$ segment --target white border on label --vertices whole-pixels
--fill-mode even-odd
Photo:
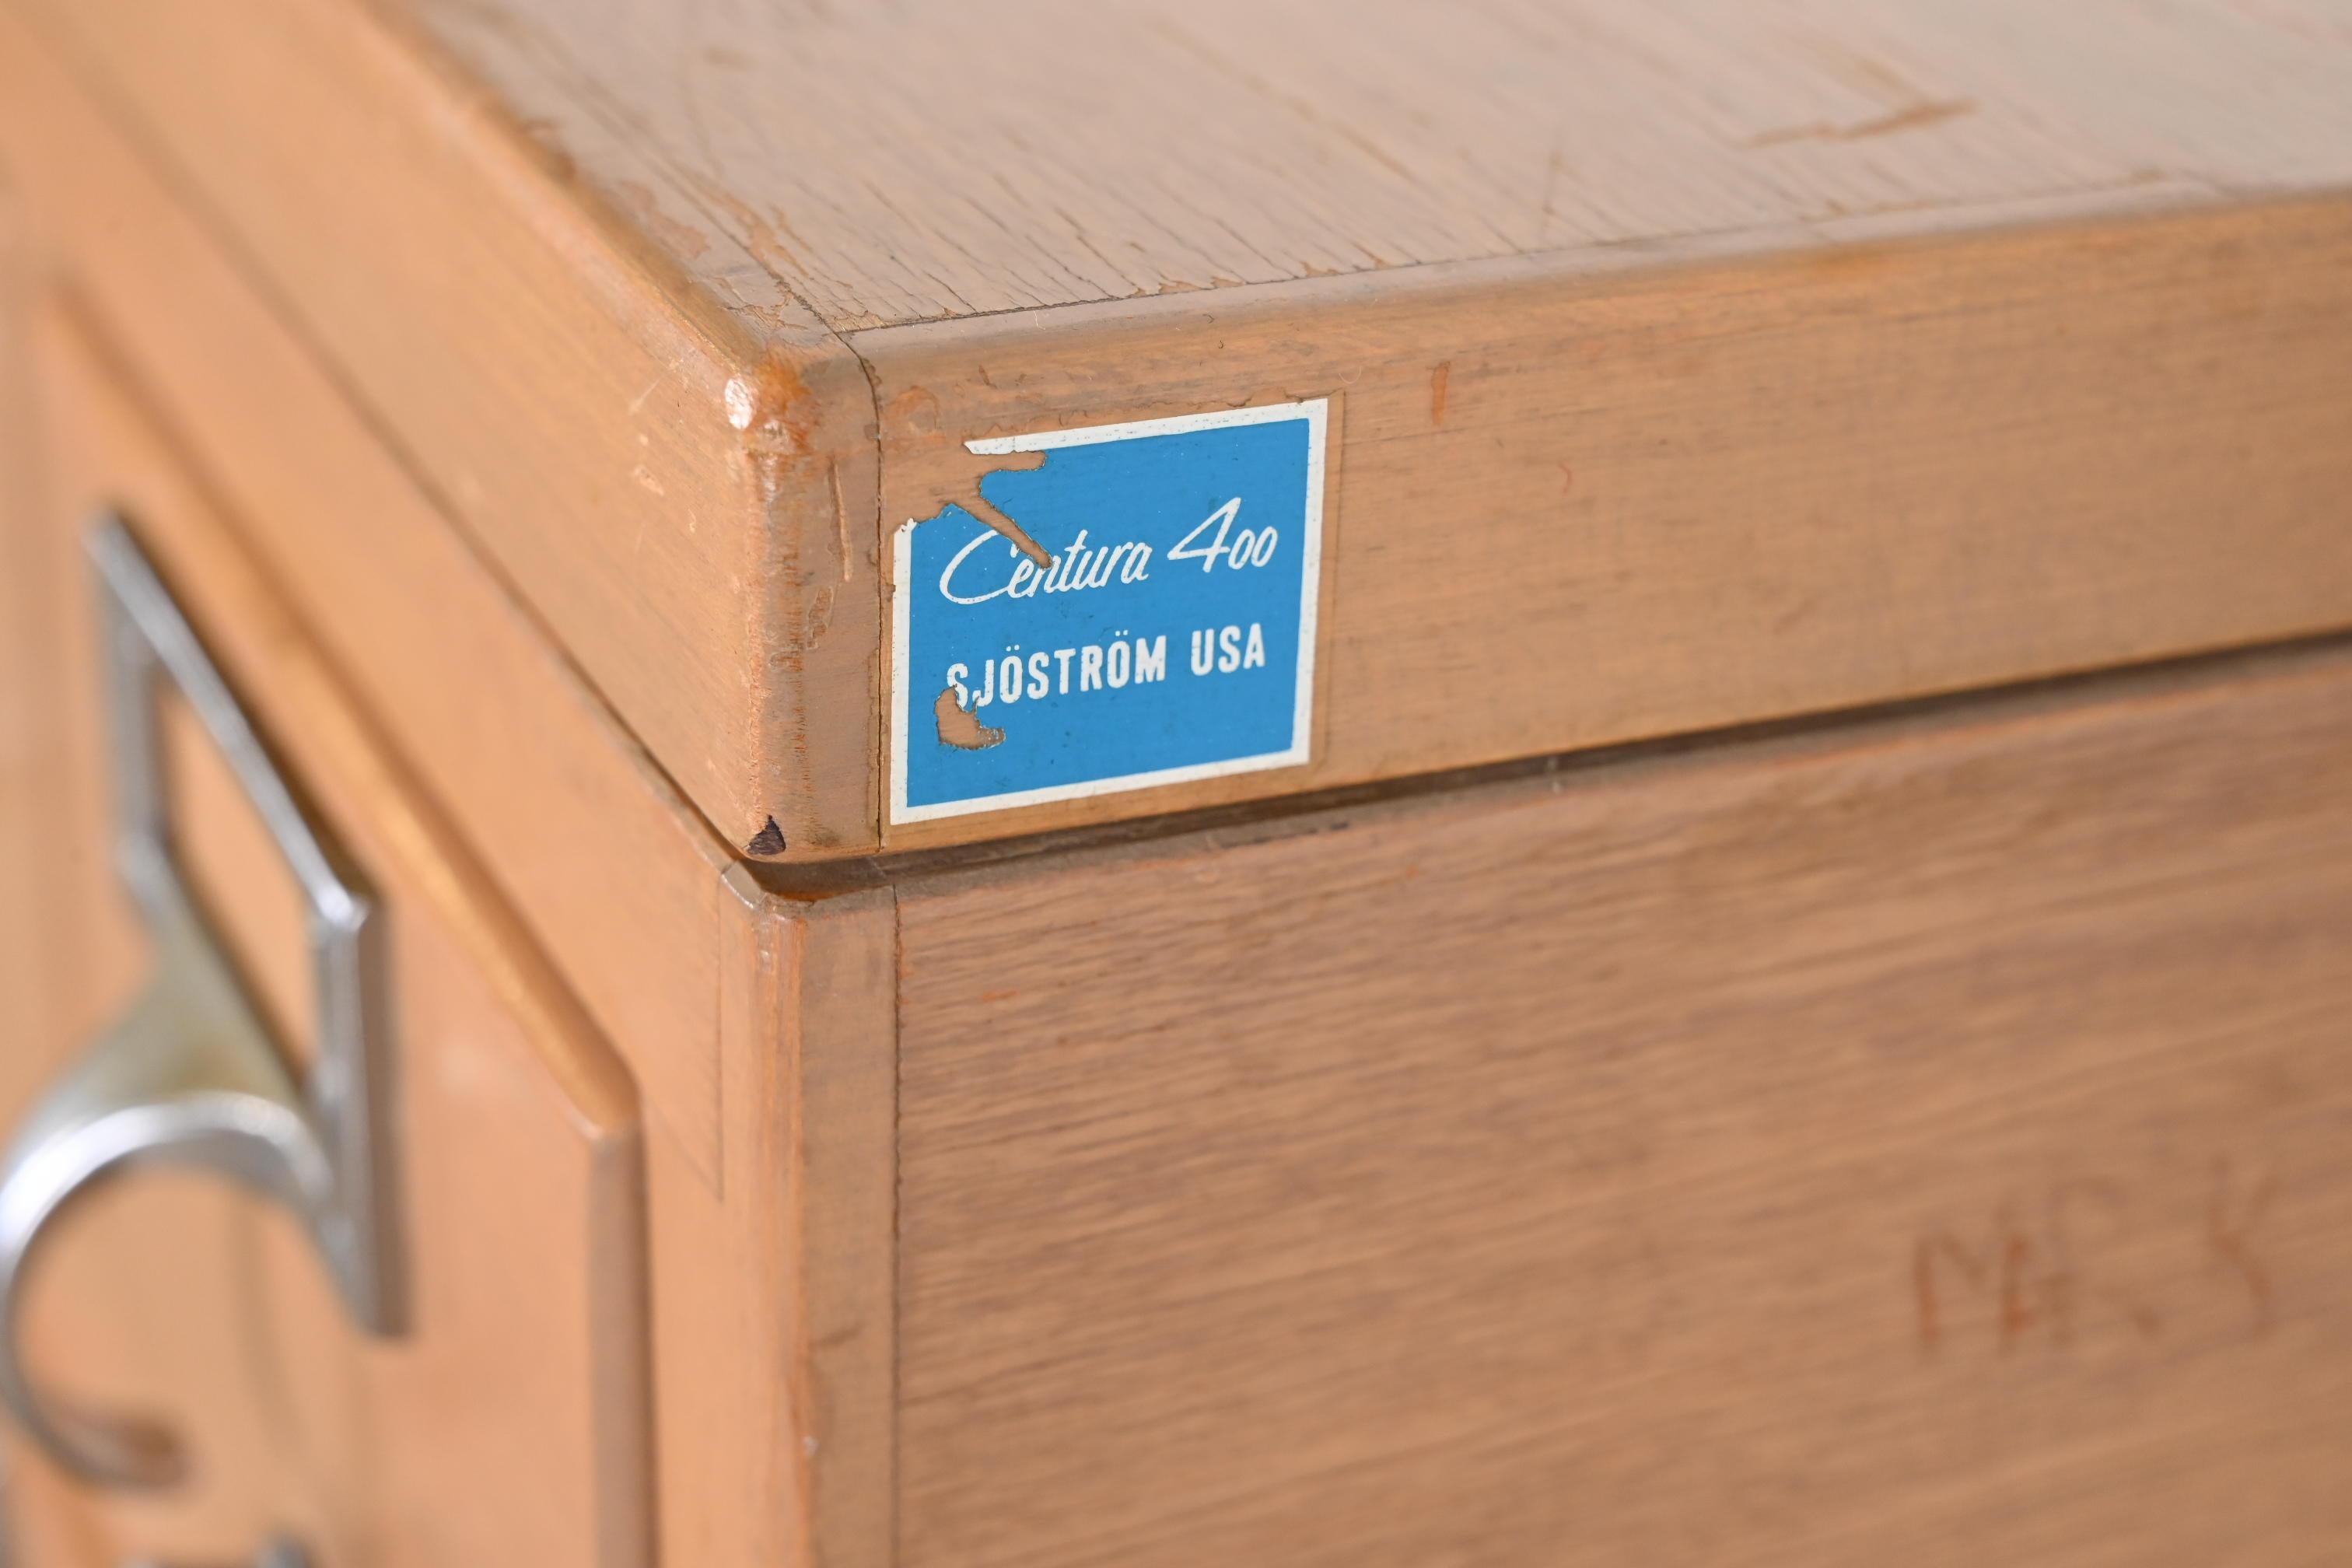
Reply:
[[[970,440],[966,450],[980,456],[1003,456],[1149,437],[1306,419],[1308,437],[1297,681],[1291,744],[1280,752],[916,806],[908,805],[911,543],[918,519],[909,519],[894,533],[891,790],[889,814],[892,826],[1160,786],[1305,763],[1310,759],[1318,610],[1319,606],[1328,397],[1207,413]]]

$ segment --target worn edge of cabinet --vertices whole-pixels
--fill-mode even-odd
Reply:
[[[173,185],[191,193],[220,244],[363,394],[388,439],[461,521],[467,537],[737,853],[819,858],[871,848],[876,816],[875,616],[837,607],[875,568],[866,536],[877,471],[870,389],[858,357],[747,257],[728,269],[757,329],[679,278],[674,264],[571,187],[567,167],[542,153],[436,54],[360,4],[247,0],[234,14],[167,3],[86,6],[20,0]]]
[[[742,867],[729,875],[724,950],[725,1174],[716,1187],[703,1181],[659,1127],[648,1142],[656,1429],[665,1560],[682,1563],[806,1563],[856,1568],[894,1560],[897,908],[894,891],[877,884],[809,902],[766,892]]]
[[[642,1092],[713,1182],[720,1166],[717,931],[729,852],[561,658],[528,625],[334,384],[152,175],[116,127],[8,10],[0,6],[0,153],[20,174],[32,236],[27,267],[68,279],[105,352],[172,409],[163,423],[194,447],[194,467],[222,489],[225,515],[267,559],[264,566],[453,817],[489,856],[488,872],[530,916],[554,961],[633,1068]],[[79,149],[71,166],[43,154],[53,137]]]
[[[597,1283],[580,1305],[587,1342],[608,1352],[596,1358],[589,1403],[601,1418],[592,1448],[601,1520],[596,1536],[618,1548],[610,1568],[647,1561],[653,1530],[652,1397],[647,1317],[645,1144],[640,1097],[627,1068],[458,831],[372,724],[348,685],[321,658],[311,637],[228,530],[221,500],[172,444],[170,430],[142,405],[88,325],[59,300],[38,314],[43,363],[59,382],[106,374],[109,383],[74,387],[99,416],[139,423],[127,438],[153,450],[152,475],[134,475],[121,501],[211,652],[264,732],[297,736],[303,774],[334,778],[339,796],[367,801],[366,833],[394,859],[507,1014],[591,1154],[593,1186],[628,1228],[618,1254],[592,1241],[585,1257]]]
[[[543,102],[565,106],[560,125],[515,124],[483,85],[407,26],[359,5],[250,0],[247,26],[204,27],[168,4],[70,9],[46,0],[120,105],[186,161],[177,177],[193,187],[442,493],[455,497],[478,542],[738,852],[794,862],[1026,833],[2014,679],[2323,630],[2352,616],[2315,587],[2223,623],[2127,625],[2047,649],[2036,614],[1949,635],[1939,658],[1920,659],[1861,602],[1811,619],[1812,650],[1701,614],[1655,616],[1649,640],[1688,647],[1673,690],[1596,689],[1587,707],[1531,711],[1507,743],[1493,717],[1468,728],[1390,723],[1369,695],[1415,679],[1409,667],[1370,663],[1337,688],[1349,713],[1318,703],[1316,760],[1304,768],[928,824],[887,827],[880,798],[891,742],[880,680],[887,609],[882,560],[892,518],[931,510],[966,436],[1291,395],[1353,394],[1352,432],[1372,429],[1358,382],[1402,362],[1427,383],[1415,395],[1456,448],[1507,427],[1507,410],[1481,413],[1461,322],[1484,320],[1488,335],[1523,312],[1638,297],[1732,298],[1808,274],[1930,279],[1961,258],[2065,235],[2082,282],[2116,256],[2154,254],[2207,232],[2216,250],[2257,248],[2292,219],[2343,207],[2341,194],[2234,192],[2179,180],[1964,208],[1694,237],[1688,242],[1472,262],[815,336],[814,319],[760,262],[752,219],[651,155],[621,110],[551,76]],[[409,193],[423,245],[459,244],[466,222],[560,238],[533,255],[560,293],[608,288],[632,321],[688,322],[760,373],[739,407],[747,433],[724,459],[758,469],[780,597],[748,605],[747,644],[769,660],[790,715],[749,745],[763,790],[727,798],[703,732],[684,742],[635,663],[650,644],[621,653],[561,561],[525,547],[543,463],[564,445],[464,446],[437,390],[516,331],[468,279],[436,293],[361,239],[382,231],[384,180]],[[1023,364],[979,357],[1002,350],[1066,378],[1055,357],[1159,338],[1185,367],[1085,394],[1018,391]],[[1335,344],[1307,386],[1296,362],[1267,353],[1213,386],[1198,378],[1205,347],[1230,330],[1277,343],[1303,322]],[[665,249],[657,188],[711,221],[689,277]],[[2084,489],[2137,456],[2197,469],[2151,437],[2059,473]],[[298,102],[209,80],[221,73],[258,81],[293,59],[317,78]],[[446,140],[426,150],[355,132],[352,121],[369,116],[436,124]],[[548,416],[523,389],[491,389],[477,413],[527,426]],[[288,146],[314,142],[343,154],[347,176],[320,187]],[[1690,587],[1747,595],[1731,550]],[[1794,446],[1834,451],[1845,425],[1831,407]],[[638,176],[590,189],[565,148]],[[2032,565],[2007,547],[1989,551],[1988,594]],[[1842,406],[1865,408],[1901,375],[1883,367]],[[1738,496],[1717,495],[1710,526],[1738,532]],[[419,329],[382,342],[370,321],[403,313]],[[1832,331],[1817,363],[1867,363]],[[2061,300],[2046,316],[2053,342],[2077,325]],[[2009,407],[1999,385],[1974,389],[1989,416]],[[2237,306],[2190,303],[2192,325]],[[621,548],[618,525],[595,533],[600,554]],[[2326,562],[2279,574],[2324,584]],[[1328,637],[1318,681],[1337,679]],[[2001,489],[1978,509],[2030,499]],[[1607,595],[1606,572],[1574,585]],[[621,447],[649,432],[613,428]],[[1572,368],[1551,390],[1572,399]],[[1399,329],[1418,311],[1440,325]],[[1814,522],[1822,550],[1841,542]]]

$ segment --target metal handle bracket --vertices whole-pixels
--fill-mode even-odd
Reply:
[[[69,1066],[23,1122],[0,1163],[0,1398],[26,1431],[68,1471],[91,1482],[145,1487],[172,1481],[183,1467],[170,1437],[123,1420],[67,1415],[37,1396],[20,1357],[21,1290],[27,1262],[61,1212],[101,1177],[141,1165],[170,1163],[223,1173],[287,1205],[304,1220],[356,1321],[373,1334],[395,1332],[399,1315],[377,1127],[383,1027],[377,933],[371,898],[316,828],[124,521],[110,511],[96,520],[88,542],[102,603],[107,709],[113,750],[117,866],[155,937],[155,969],[148,985],[118,1023]],[[155,683],[170,679],[247,792],[303,894],[313,969],[319,1055],[305,1081],[297,1081],[189,890],[173,845]]]

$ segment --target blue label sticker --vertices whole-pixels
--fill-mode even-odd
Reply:
[[[959,504],[904,525],[895,536],[892,822],[913,822],[1304,763],[1310,753],[1316,616],[1319,590],[1327,401],[1318,400],[967,442],[974,455],[1020,459],[981,479],[979,500],[1017,524],[1053,561],[1041,569],[1007,537]]]

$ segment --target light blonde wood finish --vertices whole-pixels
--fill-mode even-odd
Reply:
[[[55,884],[49,863],[50,836],[43,832],[34,803],[43,795],[61,698],[42,674],[52,642],[42,596],[35,591],[34,519],[37,514],[35,404],[28,337],[31,281],[30,237],[19,200],[0,170],[0,1028],[12,1037],[42,1031],[54,970],[48,921],[43,917],[41,889]],[[20,1069],[0,1054],[0,1092],[12,1101],[21,1097]]]
[[[2352,25],[2330,0],[2140,6],[2125,0],[1679,0],[1651,5],[1575,0],[1470,0],[1447,5],[1237,0],[1006,0],[982,8],[935,0],[706,0],[688,10],[648,0],[400,0],[597,183],[686,268],[730,277],[744,247],[836,332],[906,322],[1839,222],[2174,185],[2228,191],[2352,184]],[[627,128],[637,166],[605,167],[603,140],[573,141],[593,121]]]
[[[1294,5],[704,0],[0,0],[0,933],[39,973],[0,976],[1,1111],[115,1010],[144,961],[106,860],[78,512],[124,498],[222,658],[392,900],[403,1032],[400,1163],[420,1319],[411,1340],[358,1341],[290,1226],[203,1183],[137,1179],[76,1216],[36,1300],[36,1363],[74,1393],[171,1413],[206,1467],[188,1493],[130,1502],[68,1488],[20,1455],[28,1537],[64,1562],[229,1557],[290,1524],[347,1563],[784,1563],[820,1568],[1150,1568],[1158,1563],[2283,1563],[2352,1552],[2341,1415],[2352,1389],[2352,652],[2343,640],[1748,738],[1163,825],[1118,821],[2310,636],[2352,626],[2351,28],[2329,4],[1531,0]],[[1336,416],[1315,758],[1291,772],[888,830],[883,541],[974,483],[968,437],[1328,394]],[[197,751],[184,802],[211,900],[280,1015],[301,1006],[252,840]],[[37,440],[11,309],[47,299]]]
[[[2352,652],[2328,653],[1692,756],[1579,771],[1420,801],[919,880],[900,888],[899,1541],[905,1568],[1231,1563],[2273,1563],[2333,1561],[2352,1550],[2352,1503],[2341,1483],[2352,1349]]]
[[[289,1218],[201,1178],[131,1177],[67,1220],[33,1288],[32,1357],[41,1373],[78,1396],[170,1412],[195,1449],[195,1484],[173,1493],[80,1501],[106,1550],[229,1560],[279,1527],[296,1529],[331,1563],[562,1563],[623,1567],[649,1561],[651,1541],[642,1171],[635,1097],[619,1064],[436,814],[352,712],[349,699],[223,529],[208,500],[80,340],[53,314],[44,337],[43,380],[53,486],[42,525],[53,574],[39,584],[66,623],[55,682],[76,715],[38,805],[45,823],[76,841],[87,876],[53,891],[91,980],[68,996],[69,1031],[16,1043],[53,1067],[124,1003],[144,963],[136,920],[105,872],[91,596],[78,549],[79,521],[101,503],[132,515],[257,720],[375,885],[386,914],[396,1041],[392,1136],[412,1326],[400,1339],[371,1342],[356,1332],[310,1247]],[[215,856],[209,890],[221,921],[250,943],[268,938],[274,865],[233,867]],[[213,833],[228,787],[197,746],[174,757],[195,774],[182,820],[194,837]]]
[[[2352,463],[2352,115],[2336,91],[2352,38],[2326,5],[1961,3],[1592,4],[1244,7],[1172,15],[1145,5],[798,6],[415,3],[379,16],[345,1],[25,0],[375,416],[478,546],[732,847],[794,860],[931,845],[1380,779],[2295,635],[2352,622],[2352,560],[2326,519]],[[890,832],[881,821],[885,536],[971,484],[960,443],[986,433],[1340,393],[1325,696],[1309,767]]]
[[[962,437],[1345,390],[1321,637],[1316,758],[1307,768],[1150,792],[1162,805],[1323,787],[1974,687],[2342,626],[2352,620],[2352,537],[2340,521],[2352,482],[2352,202],[2335,200],[1838,248],[1581,277],[1541,270],[1506,283],[1336,281],[1311,301],[1246,290],[1224,305],[1163,302],[999,317],[865,335],[885,410],[885,517],[928,517],[961,469]],[[983,817],[999,833],[1132,815],[1133,797],[1110,796]],[[892,829],[894,846],[971,836],[971,817]]]
[[[232,518],[398,747],[475,844],[497,847],[485,867],[511,900],[528,905],[551,953],[703,1170],[718,1171],[718,931],[727,854],[669,783],[644,760],[559,654],[550,649],[311,356],[268,310],[38,39],[0,9],[0,142],[25,180],[47,270],[65,276],[103,323],[110,350],[166,398],[233,509]],[[53,683],[35,681],[26,701],[51,701]],[[78,150],[70,163],[43,153],[61,142]]]
[[[803,926],[796,906],[721,885],[718,847],[529,637],[320,371],[222,260],[64,72],[42,70],[44,47],[0,14],[0,67],[15,68],[0,120],[40,180],[51,268],[68,267],[116,353],[164,392],[237,515],[223,521],[266,553],[280,584],[315,612],[304,630],[334,649],[406,759],[440,787],[454,820],[499,849],[484,870],[518,899],[663,1107],[648,1142],[653,1191],[660,1213],[661,1459],[674,1501],[660,1520],[674,1561],[787,1561],[821,1533],[840,1561],[874,1561],[888,1542],[890,1089],[887,966],[856,991],[829,981],[798,1011],[801,954],[825,975],[887,953],[889,924],[835,903]],[[808,1057],[822,1114],[806,1142],[776,1121],[797,1103],[803,1012],[831,1022]],[[35,157],[46,131],[63,125],[89,151],[73,170]],[[733,1136],[731,1190],[720,1195],[721,1011]],[[103,863],[30,878],[27,888],[107,888]],[[46,678],[26,681],[27,695],[83,707]],[[786,1242],[805,1226],[809,1265],[793,1262]],[[145,237],[134,250],[106,242],[132,223]],[[130,963],[110,981],[118,990],[137,979]],[[86,946],[59,932],[63,958]],[[177,516],[148,521],[174,535]]]
[[[868,889],[811,903],[767,896],[739,872],[735,917],[725,927],[726,1167],[718,1188],[700,1179],[658,1126],[648,1146],[665,1562],[883,1565],[893,1561],[895,1192],[895,910],[887,891]]]
[[[649,247],[615,246],[589,220],[562,179],[508,135],[473,89],[454,85],[348,0],[256,0],[233,16],[205,5],[134,3],[50,7],[49,29],[85,65],[161,164],[232,228],[232,250],[270,281],[278,301],[392,422],[396,443],[462,513],[480,547],[686,789],[739,847],[774,815],[790,840],[823,854],[843,824],[860,837],[873,813],[865,737],[840,751],[839,716],[821,706],[841,680],[863,693],[873,652],[854,616],[835,630],[833,603],[872,566],[840,555],[836,509],[870,511],[874,460],[864,379],[854,356],[767,286],[729,310],[676,282],[674,268]],[[812,726],[825,732],[824,752],[803,744]],[[862,695],[850,719],[871,722]]]

